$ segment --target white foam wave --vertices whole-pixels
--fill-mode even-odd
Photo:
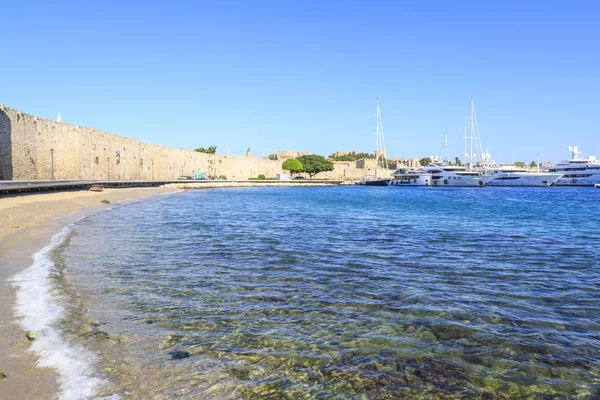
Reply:
[[[13,284],[18,288],[16,307],[17,315],[21,317],[19,322],[24,330],[33,332],[36,337],[29,348],[39,356],[38,366],[52,368],[58,371],[60,388],[59,398],[64,400],[87,399],[93,397],[104,384],[105,380],[94,375],[93,363],[99,359],[96,355],[80,346],[65,342],[57,325],[65,311],[61,304],[61,297],[53,283],[51,276],[55,267],[52,258],[52,252],[66,240],[72,229],[70,225],[54,236],[49,244],[33,255],[33,262],[31,266],[16,275],[12,278]]]

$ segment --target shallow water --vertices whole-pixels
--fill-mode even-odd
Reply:
[[[102,394],[136,398],[169,397],[262,399],[269,398],[397,398],[423,396],[430,398],[545,398],[600,397],[600,191],[586,188],[513,189],[489,188],[480,189],[339,187],[335,188],[279,188],[198,190],[115,208],[78,222],[74,235],[61,252],[64,291],[71,299],[70,317],[62,321],[66,338],[103,356],[95,368],[111,381]]]

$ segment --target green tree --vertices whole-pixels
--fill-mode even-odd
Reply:
[[[537,167],[537,163],[534,161],[532,161],[529,166],[531,168],[535,168]]]
[[[455,165],[460,166],[462,166],[462,164],[459,157],[455,157]]]
[[[291,172],[289,173],[296,173],[303,172],[303,165],[298,159],[292,158],[284,161],[282,165],[282,169],[289,171]]]
[[[420,158],[419,162],[422,167],[424,167],[430,164],[431,163],[431,159],[428,157],[426,157],[421,159]]]
[[[271,160],[275,161],[276,159],[277,161],[277,155],[275,154],[270,154],[269,156],[268,154],[268,159]]]
[[[316,155],[305,155],[297,158],[303,166],[302,172],[308,173],[311,178],[316,174],[320,172],[327,171],[331,171],[334,169],[334,165],[329,161],[322,156]]]
[[[526,168],[526,164],[524,162],[518,161],[513,163],[515,164],[514,165],[519,168]]]
[[[202,153],[212,154],[216,154],[217,146],[210,146],[206,149],[203,147],[198,148],[194,150],[194,151]]]
[[[335,161],[354,161],[356,160],[353,156],[349,155],[340,155],[342,156],[331,157],[331,156],[329,157]]]

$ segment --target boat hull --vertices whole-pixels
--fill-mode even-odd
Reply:
[[[387,181],[389,180],[371,180],[369,181],[365,181],[361,184],[368,186],[388,186]]]
[[[492,179],[488,184],[489,186],[508,187],[548,187],[554,185],[562,176],[562,174],[548,174],[526,173],[507,173],[509,174]]]
[[[488,176],[456,176],[452,175],[444,176],[437,176],[433,175],[433,186],[442,187],[483,187],[487,185],[494,177]]]
[[[594,186],[600,183],[600,174],[595,174],[588,177],[580,178],[561,178],[556,182],[555,186]]]
[[[407,174],[394,174],[394,178],[387,181],[388,186],[430,186],[432,181],[432,174],[416,173],[409,173]]]

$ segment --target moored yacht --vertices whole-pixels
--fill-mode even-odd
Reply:
[[[424,168],[424,172],[431,174],[432,184],[435,186],[471,187],[484,187],[495,177],[490,175],[484,175],[480,172],[469,170],[465,167],[461,166],[439,165],[433,163]]]
[[[550,169],[551,172],[560,173],[564,175],[556,182],[556,186],[593,186],[600,183],[600,162],[595,156],[582,157],[577,147],[569,147],[569,149],[572,153],[572,159],[558,163],[555,167]]]
[[[393,178],[387,181],[387,186],[428,186],[432,185],[432,175],[423,171],[412,171],[401,169],[392,174]]]
[[[488,182],[488,186],[518,186],[541,187],[548,187],[553,185],[563,176],[560,173],[530,172],[526,169],[517,167],[513,165],[498,165],[493,164],[482,167],[478,167],[474,169],[494,178]]]

